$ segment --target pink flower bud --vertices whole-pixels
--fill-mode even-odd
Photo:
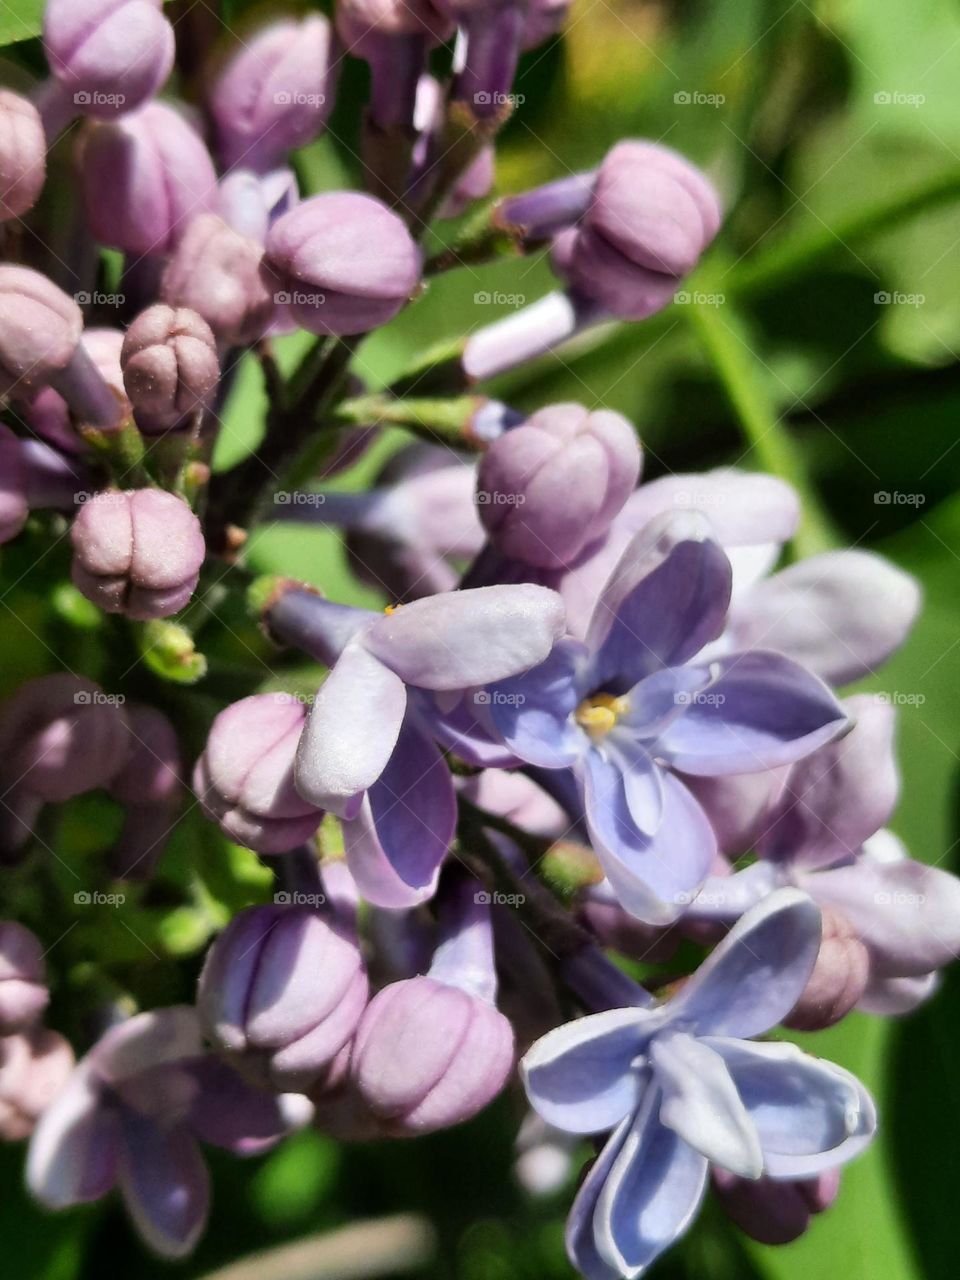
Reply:
[[[286,853],[313,836],[323,816],[321,811],[301,798],[295,788],[293,772],[297,746],[307,714],[303,703],[281,692],[250,696],[225,709],[214,719],[204,752],[195,768],[193,786],[208,817],[217,823],[229,838],[262,854]]]
[[[600,409],[591,413],[577,404],[561,404],[540,410],[519,427],[505,433],[490,446],[478,471],[477,495],[479,515],[493,545],[504,554],[542,568],[559,569],[570,565],[586,547],[604,535],[636,485],[640,468],[640,448],[632,425],[618,414]]]
[[[421,267],[420,253],[402,219],[373,197],[349,192],[337,192],[309,198],[276,221],[268,234],[264,265],[275,284],[275,301],[285,305],[299,324],[313,333],[343,335],[358,334],[387,322],[402,309],[418,284]]]
[[[813,1216],[830,1208],[839,1193],[840,1170],[833,1170],[811,1179],[792,1181],[780,1181],[765,1177],[753,1182],[714,1166],[712,1170],[713,1189],[720,1205],[733,1222],[751,1238],[768,1245],[786,1245],[805,1233]]]
[[[102,243],[134,255],[168,254],[175,246],[193,217],[216,206],[217,182],[212,160],[199,134],[175,109],[156,101],[115,122],[95,125],[83,142],[80,163],[86,212],[94,237]]]
[[[31,1134],[39,1118],[62,1090],[74,1068],[74,1054],[68,1041],[56,1032],[45,1028],[37,1028],[26,1034],[19,1034],[0,1039],[0,1139],[10,1142],[19,1141]]]
[[[21,450],[21,442],[7,425],[0,424],[0,544],[9,541],[21,531],[29,514],[29,507],[26,490],[27,477]]]
[[[208,101],[215,121],[222,157],[227,168],[240,164],[263,171],[282,161],[286,153],[311,141],[321,133],[333,105],[332,34],[329,21],[317,12],[301,18],[279,17],[243,37],[215,80]]]
[[[272,293],[261,277],[262,249],[255,241],[235,230],[215,214],[202,214],[192,220],[165,270],[161,285],[161,298],[172,307],[189,307],[206,320],[219,342],[227,346],[248,344],[260,338],[270,322],[274,308]]]
[[[47,0],[44,17],[44,47],[51,72],[71,97],[76,110],[84,114],[107,118],[133,111],[161,88],[172,70],[175,50],[174,31],[162,12],[163,0]]]
[[[139,621],[169,616],[184,607],[194,592],[206,551],[200,522],[182,499],[157,488],[99,493],[81,509],[70,532],[74,550],[72,577],[76,586],[91,600],[107,612],[123,614]]]
[[[236,916],[208,953],[198,988],[198,1010],[206,1032],[216,1049],[253,1083],[283,1091],[302,1091],[314,1085],[354,1032],[368,998],[368,981],[357,943],[350,928],[337,917],[308,906],[273,905],[249,909]]]
[[[144,431],[162,430],[175,426],[185,418],[209,407],[219,382],[220,368],[213,331],[203,318],[188,308],[175,309],[158,303],[140,314],[127,331],[121,354],[124,385],[136,412],[139,425]]]
[[[31,101],[3,88],[0,92],[0,221],[21,217],[32,208],[38,199],[46,178],[46,141],[41,117]]]
[[[15,921],[2,921],[0,925],[0,1036],[6,1036],[25,1030],[34,1024],[48,1004],[49,994],[46,984],[46,969],[42,944],[31,931]]]
[[[68,366],[79,344],[83,327],[83,315],[78,305],[43,275],[28,268],[10,265],[0,265],[0,396],[15,395],[24,398],[49,382]]]
[[[822,905],[822,942],[815,966],[803,995],[784,1023],[793,1029],[810,1031],[823,1029],[841,1020],[860,1000],[868,983],[870,967],[869,951],[850,922],[837,910]]]
[[[51,387],[44,387],[24,409],[25,419],[34,432],[61,451],[72,454],[82,452],[84,445],[71,420],[70,408],[60,392]],[[124,389],[120,358],[124,337],[123,331],[105,327],[84,329],[81,345],[107,386],[120,403],[123,416],[127,417],[132,410]]]

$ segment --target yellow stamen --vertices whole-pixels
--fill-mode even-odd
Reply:
[[[397,611],[403,607],[402,604],[392,604],[385,606],[383,612],[388,616],[394,615]]]
[[[602,693],[584,700],[578,707],[575,713],[575,720],[593,741],[598,741],[605,737],[615,726],[619,718],[629,710],[629,700],[625,697]]]

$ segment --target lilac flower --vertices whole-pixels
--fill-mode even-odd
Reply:
[[[4,424],[0,424],[0,543],[6,542],[17,536],[23,528],[29,514],[26,470],[21,451],[21,442],[11,429]]]
[[[49,1002],[49,991],[47,987],[44,949],[35,934],[16,921],[0,921],[0,1037],[8,1036],[27,1029],[37,1022]]]
[[[74,1067],[74,1056],[71,1047],[64,1037],[47,1028],[37,1027],[26,1032],[0,1038],[0,1139],[9,1142],[20,1141],[30,1135],[40,1117],[64,1087]]]
[[[72,419],[70,407],[61,393],[52,386],[46,386],[34,396],[24,410],[25,421],[36,434],[60,451],[72,455],[81,453],[85,447]],[[119,418],[127,418],[133,411],[126,395],[120,360],[124,339],[122,330],[105,327],[85,328],[80,344],[117,404]]]
[[[817,1177],[789,1182],[764,1178],[754,1181],[744,1179],[720,1169],[713,1169],[712,1182],[714,1194],[727,1216],[745,1233],[764,1244],[781,1245],[789,1243],[805,1233],[812,1217],[830,1209],[839,1193],[839,1170],[832,1170]]]
[[[689,911],[692,918],[729,921],[782,885],[797,885],[824,909],[840,918],[868,952],[869,977],[858,1004],[869,1011],[899,1014],[929,995],[936,971],[960,955],[960,880],[946,871],[913,860],[884,825],[894,810],[900,786],[893,751],[894,709],[871,695],[856,695],[843,704],[856,724],[845,740],[824,746],[792,767],[785,776],[767,779],[767,796],[754,811],[755,847],[761,859],[738,874],[709,879]],[[830,1013],[832,989],[849,980],[848,965],[860,963],[849,942],[840,953],[825,957],[820,975],[822,1012]],[[810,992],[806,1012],[811,1017],[817,992]]]
[[[0,221],[20,218],[32,208],[38,199],[46,178],[46,142],[42,122],[35,106],[27,99],[7,89],[1,89],[0,94]]]
[[[131,324],[124,337],[120,359],[124,387],[137,412],[138,425],[145,431],[161,431],[175,426],[185,418],[209,407],[219,382],[220,370],[214,334],[205,320],[190,308],[174,308],[159,303],[142,312]]]
[[[15,394],[22,398],[55,380],[71,363],[79,345],[83,327],[83,316],[77,303],[41,274],[25,267],[0,264],[0,396]]]
[[[63,1090],[43,1114],[32,1137],[27,1160],[27,1183],[32,1194],[47,1208],[56,1209],[100,1199],[116,1186],[141,1237],[160,1257],[178,1258],[190,1253],[204,1227],[209,1206],[209,1181],[197,1140],[246,1156],[263,1150],[310,1119],[311,1105],[301,1095],[272,1095],[249,1089],[230,1068],[205,1054],[195,1011],[187,1006],[175,1006],[138,1015],[110,1029],[79,1064]]]
[[[703,1197],[711,1164],[748,1179],[768,1178],[792,1182],[834,1170],[860,1153],[872,1139],[876,1122],[873,1102],[863,1086],[844,1070],[785,1043],[751,1043],[752,1038],[774,1027],[792,1008],[810,977],[820,943],[819,916],[813,902],[795,890],[782,890],[745,916],[670,1002],[646,1008],[639,988],[637,1006],[594,1014],[549,1033],[528,1052],[521,1065],[528,1096],[535,1110],[551,1125],[575,1133],[613,1132],[578,1193],[568,1221],[567,1247],[575,1266],[590,1280],[638,1277],[689,1228]]]
[[[654,521],[631,542],[600,595],[585,642],[563,641],[540,667],[487,691],[487,707],[507,746],[521,759],[546,770],[571,770],[579,788],[590,838],[621,903],[641,920],[664,924],[675,918],[707,875],[716,852],[716,840],[705,813],[676,773],[710,776],[767,770],[798,759],[837,735],[847,724],[841,707],[823,683],[780,653],[756,651],[708,660],[697,657],[723,630],[731,589],[731,566],[703,518],[691,514]]]
[[[541,663],[562,631],[563,615],[558,596],[537,586],[521,585],[440,594],[379,615],[332,604],[305,590],[287,589],[268,607],[268,623],[276,634],[333,667],[315,698],[297,753],[296,786],[305,801],[343,817],[348,863],[364,897],[378,906],[408,907],[431,897],[456,824],[456,800],[452,781],[434,738],[469,756],[474,721],[464,697],[465,691]],[[484,764],[483,750],[498,750],[485,735],[474,762]]]
[[[111,870],[116,877],[134,880],[149,879],[170,838],[179,816],[183,794],[182,763],[176,731],[165,715],[151,706],[135,703],[125,707],[132,745],[130,755],[120,772],[109,782],[110,795],[126,807],[124,824],[111,855]]]

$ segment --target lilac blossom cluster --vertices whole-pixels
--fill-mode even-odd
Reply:
[[[905,641],[920,605],[915,582],[881,557],[856,549],[793,557],[801,504],[785,480],[732,468],[646,480],[636,425],[606,408],[552,403],[527,416],[478,393],[478,384],[605,320],[639,322],[667,306],[721,227],[721,202],[709,178],[656,142],[622,140],[591,171],[486,204],[519,56],[560,31],[563,0],[338,0],[335,17],[274,14],[209,46],[175,32],[159,0],[47,0],[43,41],[50,76],[27,96],[0,92],[0,215],[7,231],[0,274],[0,538],[70,548],[68,592],[109,615],[118,687],[147,648],[203,678],[195,619],[247,598],[275,670],[251,672],[241,699],[132,700],[70,670],[22,681],[0,708],[0,855],[10,867],[43,856],[49,812],[90,792],[105,792],[125,813],[104,876],[150,885],[178,822],[193,809],[273,872],[276,891],[221,920],[194,992],[167,1008],[102,993],[70,1042],[46,1023],[58,943],[13,920],[0,923],[0,1137],[28,1141],[27,1186],[51,1210],[97,1200],[117,1188],[145,1244],[167,1258],[189,1253],[204,1228],[211,1191],[200,1143],[253,1155],[307,1124],[347,1141],[417,1136],[470,1119],[504,1091],[530,1108],[519,1134],[519,1167],[530,1187],[560,1180],[583,1137],[597,1146],[568,1218],[568,1255],[587,1280],[638,1277],[690,1227],[708,1190],[742,1230],[771,1244],[791,1240],[838,1195],[838,1171],[870,1143],[878,1121],[872,1097],[848,1071],[790,1045],[781,1028],[821,1030],[856,1010],[898,1017],[928,998],[960,946],[960,882],[911,857],[887,828],[898,792],[892,706],[844,688],[875,670]],[[358,342],[416,300],[432,275],[508,247],[517,255],[547,249],[559,284],[552,294],[474,333],[384,394],[370,394],[350,364]],[[268,520],[340,529],[356,576],[390,600],[383,613],[340,603],[291,578],[251,579],[247,536]],[[370,101],[362,126],[365,190],[301,194],[290,155],[326,130],[345,57],[369,63]],[[269,404],[258,450],[224,471],[210,465],[239,360],[261,365]],[[67,164],[78,173],[74,296],[56,284],[45,190]],[[363,492],[325,488],[387,425],[415,433]],[[88,324],[106,248],[122,254],[117,328]],[[432,258],[421,248],[425,230],[470,208],[471,217]],[[288,376],[273,344],[299,333],[307,355]],[[288,680],[291,659],[317,674],[310,692]],[[438,373],[458,394],[414,397]],[[289,502],[288,484],[307,481],[312,502]],[[176,100],[199,65],[202,96]],[[701,962],[669,969],[681,944]]]

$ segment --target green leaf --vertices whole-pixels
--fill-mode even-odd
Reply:
[[[41,33],[45,0],[9,0],[0,9],[0,47],[35,37]]]

